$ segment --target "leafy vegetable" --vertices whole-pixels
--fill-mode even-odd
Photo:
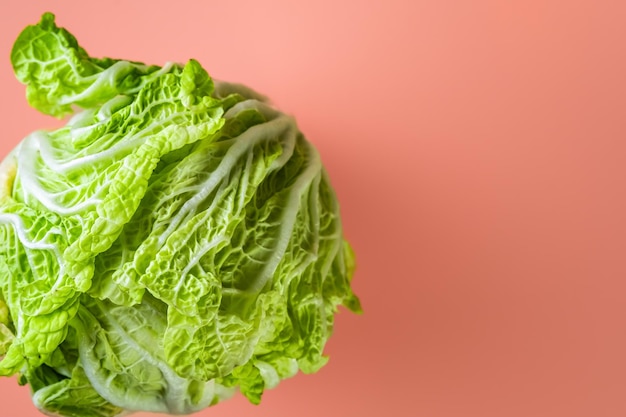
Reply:
[[[56,26],[53,15],[47,13],[39,24],[27,27],[16,40],[11,57],[17,78],[27,85],[27,101],[41,112],[58,117],[74,114],[62,129],[32,132],[4,161],[0,169],[0,356],[0,376],[20,375],[20,382],[32,386],[34,403],[47,414],[76,417],[107,416],[139,410],[178,414],[192,413],[227,398],[237,388],[254,403],[258,403],[264,390],[299,372],[314,373],[327,362],[323,352],[339,304],[360,312],[359,301],[349,288],[354,266],[352,250],[343,239],[337,201],[316,150],[306,141],[293,119],[271,107],[262,97],[240,84],[215,83],[197,61],[156,67],[129,61],[91,58],[69,32]]]

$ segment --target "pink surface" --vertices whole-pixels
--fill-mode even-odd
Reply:
[[[251,406],[241,396],[197,415],[219,417],[366,416],[459,417],[621,417],[626,415],[626,77],[626,6],[620,1],[385,0],[363,1],[119,1],[97,2],[68,0],[5,2],[0,7],[0,79],[1,155],[5,155],[29,131],[59,124],[27,108],[23,88],[13,77],[8,57],[13,40],[25,25],[36,22],[45,9],[56,13],[58,23],[69,28],[91,54],[147,61],[154,64],[196,58],[217,78],[246,83],[271,96],[279,107],[296,116],[306,135],[319,147],[342,204],[346,234],[356,250],[359,268],[353,283],[366,311],[361,317],[342,311],[327,350],[331,362],[317,375],[300,375],[267,392],[260,407]],[[14,379],[0,379],[1,416],[39,416]]]

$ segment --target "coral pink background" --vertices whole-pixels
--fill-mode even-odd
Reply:
[[[197,58],[214,77],[246,83],[272,97],[277,105],[298,118],[301,127],[321,152],[341,201],[346,233],[357,251],[359,268],[353,286],[364,302],[365,314],[359,317],[342,310],[327,350],[331,362],[317,375],[299,375],[265,394],[262,405],[254,407],[240,397],[198,414],[209,417],[368,417],[626,417],[626,9],[624,1],[489,0],[255,1],[63,1],[3,2],[0,8],[0,154],[5,155],[28,131],[59,124],[27,108],[23,88],[13,77],[8,57],[13,40],[25,25],[36,22],[44,10],[55,12],[59,24],[69,28],[91,54],[160,63]],[[37,417],[26,390],[7,378],[0,380],[0,415]]]

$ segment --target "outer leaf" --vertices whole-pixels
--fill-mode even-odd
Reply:
[[[165,318],[166,306],[153,298],[146,296],[141,304],[131,307],[116,306],[106,302],[93,302],[85,300],[85,305],[80,311],[74,323],[77,329],[81,363],[90,382],[99,393],[110,402],[128,410],[141,410],[175,414],[185,414],[200,410],[215,402],[227,397],[233,392],[212,381],[207,382],[179,377],[166,363],[160,341],[166,325]]]
[[[53,13],[45,13],[39,24],[27,27],[17,39],[12,50],[11,59],[17,79],[27,85],[27,97],[30,104],[41,112],[59,117],[72,113],[74,104],[84,108],[103,104],[117,95],[136,92],[146,81],[170,69],[167,67],[163,70],[155,66],[146,66],[142,64],[117,60],[98,60],[89,57],[84,49],[79,46],[74,36],[62,28],[56,26]]]
[[[29,381],[32,387],[41,386],[34,389],[33,400],[35,406],[48,415],[55,415],[71,417],[112,417],[123,413],[123,409],[110,403],[97,393],[94,389],[81,366],[77,364],[74,368],[70,378],[62,378],[52,369],[46,366],[39,368],[30,376]]]

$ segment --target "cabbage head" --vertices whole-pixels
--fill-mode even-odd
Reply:
[[[25,138],[1,163],[0,179],[0,376],[18,375],[18,382],[30,385],[34,404],[47,415],[74,417],[107,417],[138,410],[174,414],[192,413],[223,400],[238,390],[253,403],[259,403],[263,391],[298,372],[314,373],[328,361],[324,351],[339,305],[359,313],[360,303],[349,287],[354,268],[353,253],[343,237],[337,201],[315,148],[302,135],[293,119],[272,107],[264,97],[241,85],[214,81],[196,60],[157,67],[131,61],[90,57],[69,32],[56,26],[53,14],[46,13],[38,24],[25,28],[16,41],[10,57],[18,80],[26,85],[27,101],[40,112],[67,120],[66,126],[50,131],[36,131]]]

